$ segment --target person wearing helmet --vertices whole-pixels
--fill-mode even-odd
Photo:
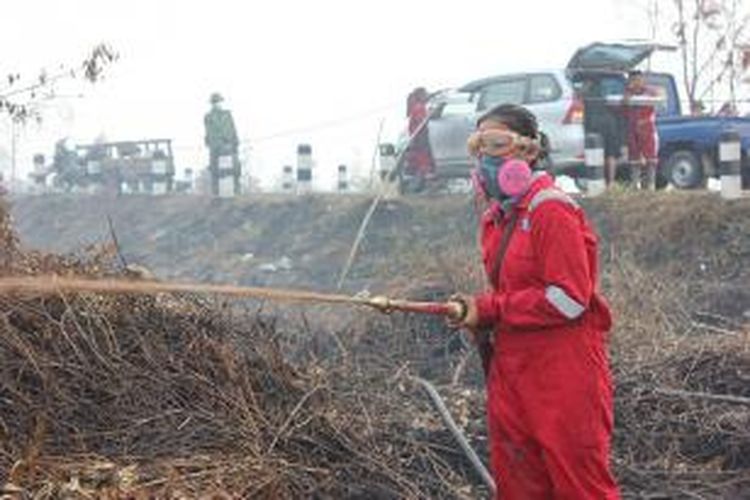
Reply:
[[[473,173],[477,195],[487,207],[480,224],[482,258],[490,286],[488,290],[474,295],[457,294],[453,300],[463,305],[463,317],[454,319],[454,324],[469,331],[479,347],[486,374],[488,430],[493,474],[500,498],[529,500],[554,498],[585,499],[619,499],[619,491],[609,465],[610,444],[613,427],[613,389],[605,340],[612,323],[609,307],[598,291],[597,239],[582,209],[567,195],[555,187],[553,177],[537,167],[546,153],[534,114],[520,106],[499,105],[481,116],[467,146],[478,164]]]
[[[211,109],[204,117],[205,136],[204,141],[209,150],[209,170],[211,174],[211,189],[214,196],[219,196],[219,180],[220,176],[219,165],[219,158],[223,156],[230,156],[232,159],[234,183],[234,195],[239,194],[240,165],[238,159],[238,139],[233,118],[231,112],[222,108],[223,97],[217,93],[213,93],[210,97]]]

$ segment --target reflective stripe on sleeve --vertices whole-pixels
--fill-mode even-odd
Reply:
[[[585,307],[573,299],[561,288],[557,286],[551,285],[545,289],[545,296],[548,302],[554,306],[562,315],[569,319],[576,319],[585,311]]]
[[[568,195],[562,191],[556,188],[546,188],[548,189],[543,189],[534,195],[529,204],[528,208],[529,212],[533,212],[535,208],[541,204],[548,201],[555,200],[563,202],[576,208],[580,206]]]

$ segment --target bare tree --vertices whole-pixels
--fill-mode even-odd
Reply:
[[[750,12],[745,0],[673,0],[676,20],[672,26],[672,32],[677,40],[681,54],[683,84],[692,110],[700,107],[702,102],[721,84],[726,84],[732,104],[736,106],[736,86],[747,69],[742,67],[741,52],[750,22]]]
[[[106,67],[117,59],[118,55],[109,45],[102,43],[95,46],[79,65],[69,66],[62,65],[53,73],[43,70],[33,78],[26,78],[17,73],[8,73],[6,80],[6,86],[0,89],[0,114],[7,113],[14,122],[23,122],[31,117],[40,118],[34,107],[35,103],[42,99],[46,100],[55,98],[55,84],[63,80],[80,79],[91,82],[96,82],[102,78]]]
[[[730,48],[726,62],[726,66],[729,73],[728,77],[729,85],[730,101],[736,110],[737,100],[737,88],[745,78],[750,77],[750,39],[746,32],[747,28],[750,23],[750,13],[746,13],[744,17],[740,17],[744,3],[739,0],[732,0],[729,12],[728,11],[730,42]]]
[[[9,73],[6,78],[6,83],[4,87],[0,87],[0,116],[7,115],[10,120],[11,139],[10,143],[11,182],[16,179],[16,161],[18,132],[19,128],[25,125],[29,119],[35,119],[40,122],[42,118],[40,107],[43,102],[48,102],[57,98],[55,89],[57,83],[66,80],[81,80],[94,83],[102,78],[106,67],[118,59],[118,54],[107,44],[101,43],[92,48],[80,64],[71,66],[61,65],[52,73],[44,69],[35,76],[30,78],[25,77],[18,73]]]

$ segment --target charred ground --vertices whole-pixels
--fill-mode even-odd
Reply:
[[[484,450],[481,379],[475,358],[460,337],[437,320],[316,308],[293,309],[183,297],[172,299],[121,299],[83,296],[48,299],[22,298],[4,299],[0,348],[4,404],[0,412],[4,433],[1,463],[9,479],[21,489],[38,492],[44,483],[58,494],[77,480],[87,492],[96,486],[83,480],[97,463],[111,476],[103,485],[114,491],[222,491],[235,495],[299,496],[466,497],[481,495],[481,487],[421,394],[410,383],[410,375],[423,375],[439,385],[476,447]],[[617,313],[611,348],[617,383],[616,468],[628,497],[745,498],[750,490],[750,406],[704,399],[699,392],[748,398],[750,375],[750,202],[726,203],[711,195],[614,193],[584,203],[601,234],[602,286]],[[195,197],[98,199],[54,196],[16,199],[11,210],[24,247],[6,226],[5,273],[74,272],[97,275],[121,272],[122,259],[111,244],[110,216],[123,259],[147,266],[161,278],[332,290],[370,200],[358,197],[265,198],[217,202]],[[473,235],[477,213],[466,197],[413,198],[384,202],[374,215],[345,289],[421,298],[444,298],[454,290],[471,290],[483,286]],[[25,250],[30,247],[75,255],[63,258]],[[107,252],[91,258],[91,244],[104,245]]]

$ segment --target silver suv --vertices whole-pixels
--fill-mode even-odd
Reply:
[[[550,140],[552,169],[556,172],[577,176],[584,161],[584,107],[574,87],[573,81],[583,77],[604,79],[615,86],[607,94],[622,94],[624,74],[648,58],[656,50],[674,50],[674,47],[649,43],[602,43],[596,42],[577,50],[565,69],[500,75],[471,82],[458,89],[440,92],[433,96],[429,104],[435,116],[428,124],[428,133],[437,173],[441,177],[466,177],[472,164],[466,149],[466,142],[480,114],[497,104],[508,103],[523,105],[537,116],[540,126]],[[667,93],[671,88],[675,97],[669,101],[678,107],[672,76],[668,75],[652,74],[650,83],[664,88]],[[678,109],[659,109],[658,114],[680,114]]]
[[[476,118],[489,108],[502,103],[511,103],[525,106],[537,116],[541,128],[549,137],[551,144],[551,159],[555,170],[564,170],[582,164],[584,151],[583,108],[582,102],[575,97],[574,89],[564,70],[544,71],[502,75],[471,82],[458,89],[442,92],[434,96],[429,103],[435,114],[428,125],[429,139],[437,172],[442,177],[466,177],[471,163],[465,143],[475,126]]]

